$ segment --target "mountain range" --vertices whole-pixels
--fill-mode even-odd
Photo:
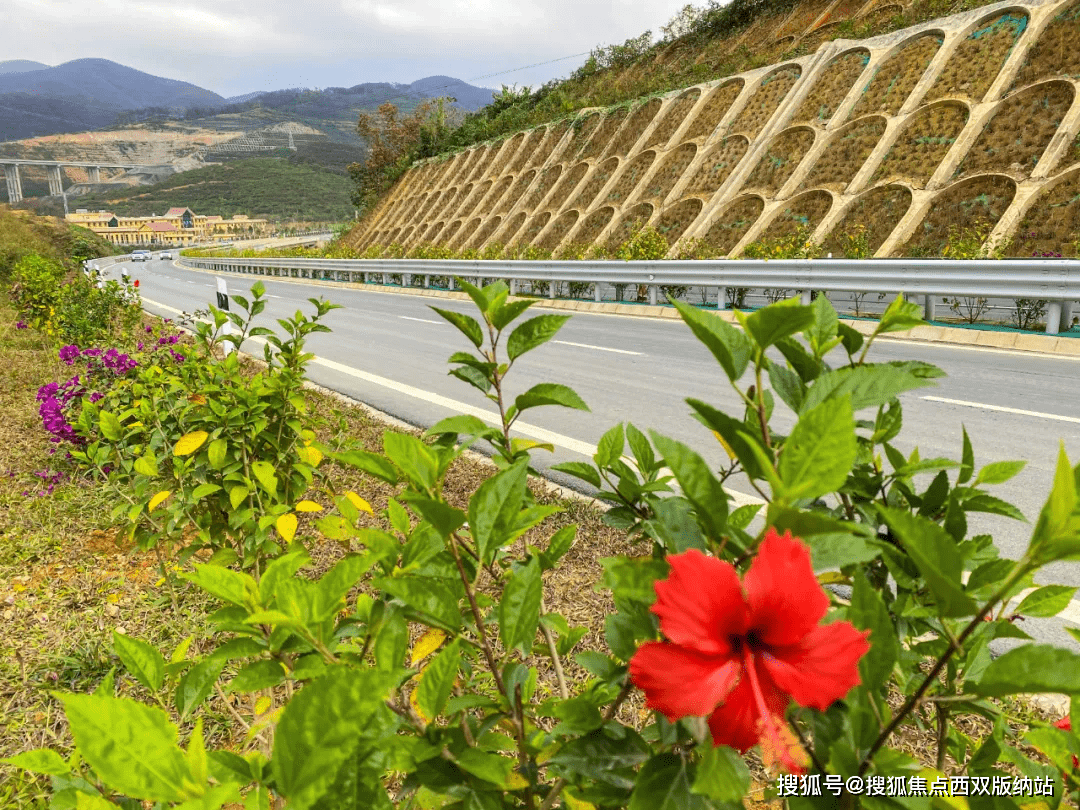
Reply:
[[[227,98],[187,82],[155,76],[105,59],[78,59],[53,67],[27,60],[0,61],[0,141],[107,128],[119,119],[129,122],[156,116],[206,117],[225,112],[239,112],[259,108],[294,111],[308,118],[354,119],[358,110],[373,109],[388,99],[406,108],[427,97],[453,96],[462,110],[473,111],[491,102],[493,91],[447,76],[432,76],[407,84],[374,82],[314,91],[298,88],[268,92],[262,91]]]

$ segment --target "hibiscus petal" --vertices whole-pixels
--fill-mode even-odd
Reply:
[[[770,528],[759,547],[757,554],[743,580],[749,606],[749,626],[767,646],[788,646],[797,643],[815,627],[828,610],[829,600],[814,575],[808,547],[787,532],[782,536]]]
[[[738,679],[741,667],[737,660],[703,656],[692,650],[661,642],[647,642],[640,647],[630,661],[629,668],[632,682],[646,693],[646,706],[661,712],[672,721],[682,717],[707,715],[728,696]]]
[[[870,648],[867,631],[859,631],[850,622],[842,621],[818,627],[804,637],[799,644],[784,648],[770,648],[770,654],[761,655],[765,668],[777,686],[792,697],[798,704],[823,711],[861,682],[858,670],[858,661]]]
[[[708,724],[715,745],[727,745],[743,753],[758,743],[762,729],[762,719],[749,677],[744,673],[736,687],[724,701],[709,717]],[[782,720],[788,703],[788,698],[773,683],[759,663],[755,665],[764,704],[768,712]]]
[[[662,632],[671,641],[678,645],[696,650],[704,655],[719,656],[731,654],[731,636],[744,634],[746,629],[747,608],[737,574],[730,564],[696,550],[691,550],[681,554],[667,556],[671,571],[668,578],[654,584],[658,599],[651,609],[659,618]]]

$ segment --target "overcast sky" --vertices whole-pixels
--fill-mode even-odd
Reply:
[[[77,58],[94,57],[109,59],[159,76],[187,81],[227,97],[253,91],[298,87],[351,86],[360,82],[391,81],[406,83],[431,75],[447,75],[495,88],[501,84],[536,85],[567,74],[583,62],[584,57],[550,61],[587,52],[597,45],[620,43],[649,29],[659,38],[661,28],[688,0],[534,0],[525,3],[484,0],[223,0],[196,3],[189,0],[93,0],[0,0],[0,60],[27,59],[54,65]],[[550,64],[517,70],[543,61]]]

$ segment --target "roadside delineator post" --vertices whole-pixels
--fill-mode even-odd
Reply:
[[[217,285],[217,308],[227,313],[230,311],[228,292],[225,279],[219,277],[216,279]],[[225,357],[237,348],[229,341],[223,341],[222,344]],[[229,336],[231,333],[231,320],[227,319],[222,330],[222,336]]]

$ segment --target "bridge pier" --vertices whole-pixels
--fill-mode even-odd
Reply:
[[[61,165],[49,166],[47,171],[50,196],[60,196],[63,192],[63,179]]]
[[[93,183],[101,183],[101,167],[99,166],[87,167],[88,182]]]
[[[20,174],[18,164],[4,166],[7,188],[8,198],[9,204],[14,204],[22,201],[23,197]]]

